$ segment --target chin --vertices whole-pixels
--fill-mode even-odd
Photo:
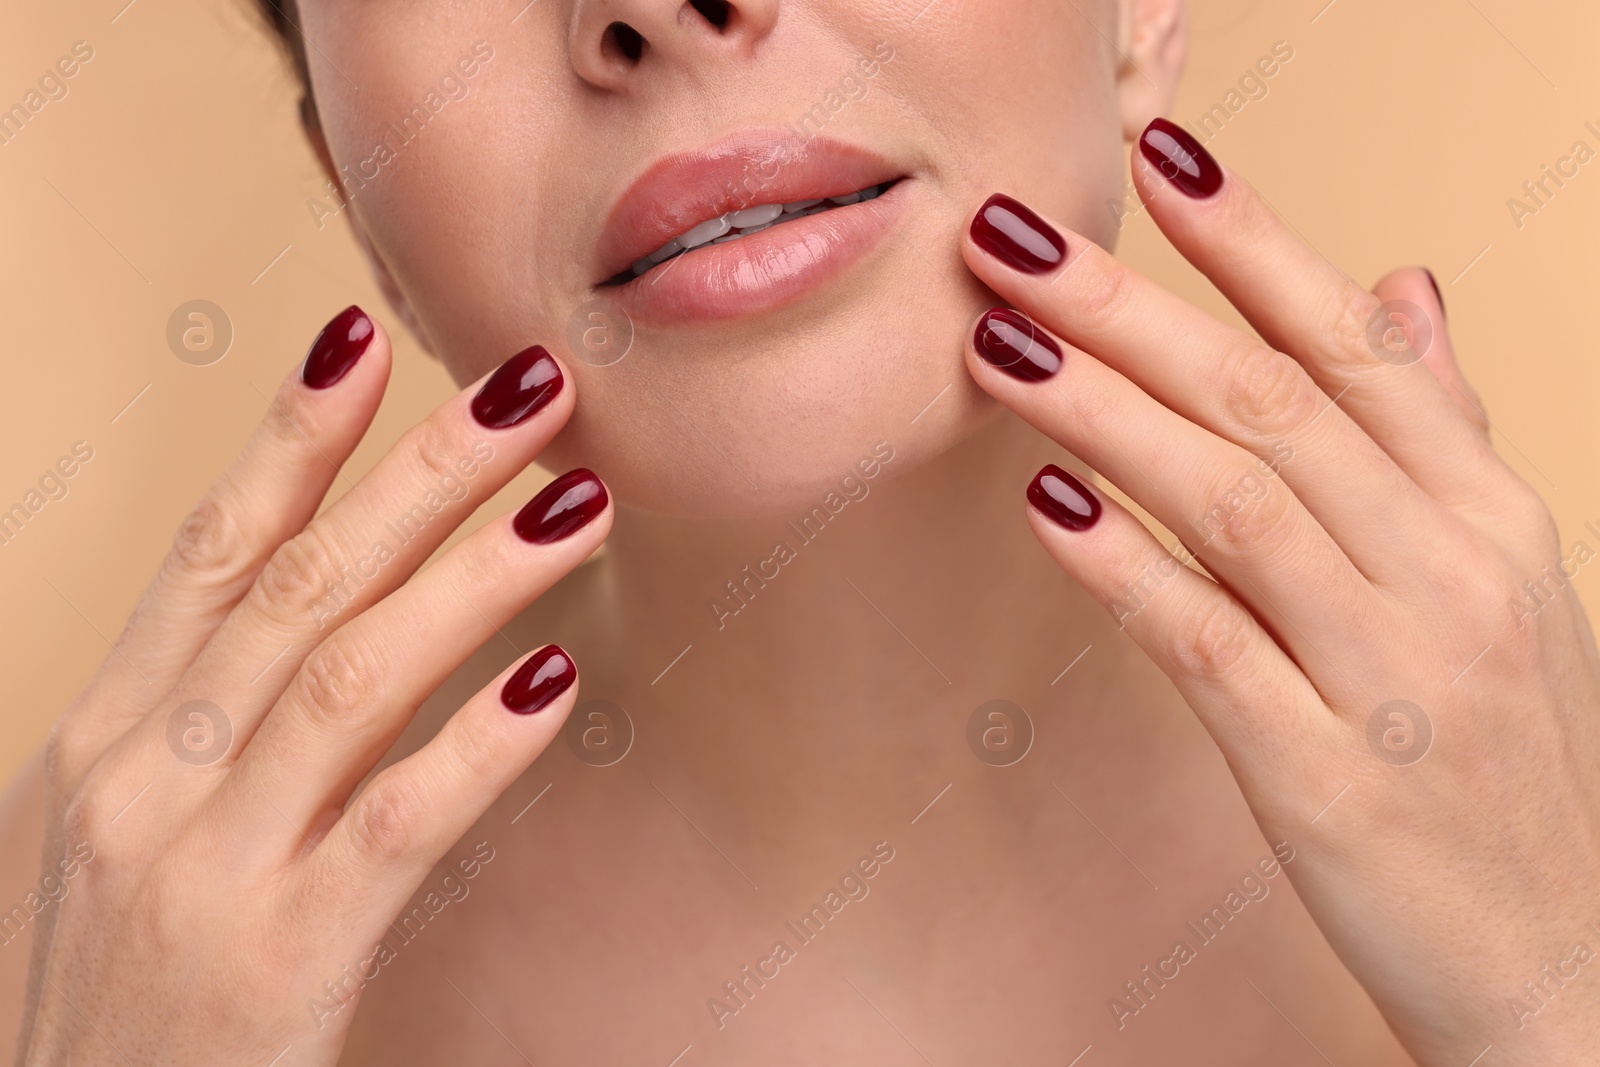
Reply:
[[[585,465],[601,475],[621,505],[673,517],[715,520],[787,519],[803,513],[835,493],[848,500],[907,476],[950,450],[1002,414],[1000,408],[972,382],[961,363],[959,329],[923,351],[881,348],[847,361],[793,347],[723,367],[705,366],[695,373],[660,376],[678,386],[697,385],[692,395],[667,396],[664,390],[611,388],[583,380],[573,417],[539,460],[554,471]],[[591,375],[596,368],[578,367],[573,376]]]

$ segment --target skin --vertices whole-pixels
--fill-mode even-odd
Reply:
[[[1260,341],[1203,316],[1111,259],[1126,140],[1168,104],[1182,61],[1182,8],[1162,0],[1091,7],[1105,37],[1059,6],[1020,0],[1004,21],[976,2],[897,5],[743,3],[723,36],[650,2],[538,3],[523,13],[473,0],[431,25],[352,2],[303,6],[321,123],[312,140],[334,172],[475,40],[498,34],[487,80],[357,198],[349,215],[396,307],[465,388],[337,502],[311,517],[376,410],[390,364],[385,332],[333,389],[313,392],[288,375],[260,432],[185,527],[118,646],[7,800],[8,855],[78,856],[67,897],[45,910],[4,957],[23,1062],[305,1063],[740,1062],[1085,1062],[1453,1064],[1584,1062],[1600,1033],[1600,987],[1570,978],[1520,1021],[1507,1003],[1592,933],[1600,661],[1571,592],[1518,619],[1505,602],[1563,552],[1538,497],[1494,455],[1423,272],[1400,270],[1366,293],[1298,242],[1234,172],[1208,201],[1187,199],[1135,155],[1131,173],[1145,211],[1258,331]],[[838,131],[897,160],[917,181],[903,230],[833,290],[732,328],[641,331],[627,359],[607,369],[564,358],[568,388],[525,425],[492,434],[496,457],[403,559],[384,567],[329,634],[309,621],[325,568],[430,480],[427,457],[456,456],[484,433],[465,413],[478,381],[512,351],[558,340],[594,281],[583,262],[609,203],[656,156],[810,107],[817,71],[842,71],[877,39],[898,52]],[[1023,505],[1022,486],[1069,450],[1173,530],[1187,529],[1265,456],[1280,461],[1266,489],[1197,551],[1209,574],[1181,568],[1131,614],[1119,592],[1169,551],[1105,493],[1101,521],[1074,533]],[[449,529],[533,458],[595,468],[621,503],[554,546],[518,543],[501,516],[412,577]],[[871,488],[721,627],[706,603],[882,439],[894,449]],[[1048,276],[1021,276],[971,243],[966,222],[997,187],[1050,218],[1073,254]],[[1066,365],[1046,382],[1018,383],[973,352],[972,321],[992,302],[1020,308],[1063,343]],[[859,861],[856,899],[730,1018],[707,1006]],[[555,640],[574,657],[582,681],[531,718],[498,707],[499,681],[531,650]],[[221,761],[199,768],[172,759],[164,734],[172,708],[195,697],[227,706],[237,739]],[[637,734],[620,763],[592,767],[556,736],[575,704],[598,698],[627,708]],[[1025,759],[1003,769],[976,760],[964,737],[973,708],[999,697],[1028,708],[1038,733]],[[1418,304],[1440,332],[1424,361],[1402,368],[1373,358],[1364,329],[1383,299]],[[438,914],[337,1011],[307,1007],[433,889]],[[1426,709],[1436,740],[1422,761],[1398,766],[1366,742],[1375,707],[1401,696]],[[1139,1005],[1124,988],[1184,938],[1197,955]],[[639,67],[606,60],[602,31],[620,18],[652,42]],[[1250,898],[1209,945],[1185,928],[1235,889]],[[12,860],[7,899],[26,893],[38,868]]]

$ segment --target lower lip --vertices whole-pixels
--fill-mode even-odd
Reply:
[[[656,267],[628,283],[598,290],[621,306],[637,322],[658,326],[733,320],[765,313],[793,302],[841,276],[878,246],[900,215],[910,180],[902,178],[877,198],[783,223],[734,241],[697,247]]]

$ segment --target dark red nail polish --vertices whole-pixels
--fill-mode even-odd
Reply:
[[[592,520],[604,510],[608,501],[608,494],[601,480],[590,469],[578,468],[557,477],[521,508],[513,520],[513,529],[523,540],[538,544],[548,544],[568,536]]]
[[[1048,379],[1059,370],[1063,362],[1062,351],[1052,338],[1021,313],[1008,308],[996,307],[985,313],[978,321],[974,335],[974,347],[985,361],[1017,379],[1032,382]]]
[[[512,712],[525,715],[539,711],[568,689],[578,674],[570,658],[559,646],[552,644],[537,651],[515,671],[502,688],[501,697],[503,705]]]
[[[1103,511],[1099,500],[1085,485],[1069,472],[1050,463],[1041,469],[1030,484],[1026,494],[1029,502],[1060,526],[1073,531],[1087,530],[1096,523]]]
[[[1177,188],[1190,198],[1205,199],[1216,193],[1223,184],[1223,171],[1213,157],[1187,130],[1163,118],[1155,118],[1142,133],[1139,143],[1141,154]]]
[[[1018,201],[1002,194],[995,194],[988,199],[973,218],[970,228],[971,239],[982,249],[1013,268],[1028,274],[1043,274],[1055,268],[1065,261],[1067,248],[1064,239],[1038,215]]]
[[[1439,304],[1442,316],[1447,319],[1447,313],[1440,288],[1435,277],[1429,268],[1424,267],[1423,269],[1434,291]]]
[[[502,429],[517,425],[532,416],[560,392],[563,384],[563,376],[554,358],[541,346],[535,345],[511,357],[492,374],[472,400],[471,407],[475,419],[486,428]]]
[[[302,365],[300,377],[303,383],[314,389],[326,389],[340,381],[349,371],[368,347],[375,331],[372,321],[358,306],[352,305],[334,317],[319,333],[311,345]]]

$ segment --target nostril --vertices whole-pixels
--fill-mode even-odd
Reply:
[[[731,13],[731,4],[725,0],[690,0],[690,5],[713,26],[719,30],[725,29],[729,21]]]
[[[642,56],[646,41],[639,32],[625,23],[613,22],[607,27],[602,39],[602,49],[610,55],[621,57],[630,63],[637,63]]]

